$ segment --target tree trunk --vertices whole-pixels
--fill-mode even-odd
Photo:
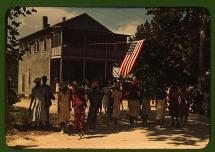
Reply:
[[[9,68],[7,60],[6,61],[6,66],[5,79],[5,83],[6,81],[5,86],[5,97],[4,101],[5,115],[5,131],[6,131],[9,129],[7,128],[11,126],[10,116],[9,101],[9,93],[10,87],[8,75],[8,68]]]

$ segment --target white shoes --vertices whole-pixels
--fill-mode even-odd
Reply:
[[[62,129],[60,133],[63,134],[64,134],[64,130]]]

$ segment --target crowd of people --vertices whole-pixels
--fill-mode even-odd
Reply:
[[[123,99],[128,102],[128,117],[130,125],[136,125],[139,117],[141,118],[143,124],[147,124],[150,115],[151,109],[150,101],[156,101],[156,123],[160,126],[165,126],[165,119],[168,110],[171,117],[171,125],[175,126],[179,126],[187,123],[189,113],[209,114],[209,94],[207,90],[202,91],[197,87],[178,87],[174,85],[170,86],[167,90],[159,90],[154,97],[144,96],[144,87],[135,80],[129,81],[128,82],[118,81],[111,82],[109,81],[102,84],[98,81],[91,82],[86,80],[81,83],[75,81],[71,83],[64,81],[59,82],[57,79],[56,82],[55,97],[50,87],[46,84],[47,80],[46,75],[41,78],[36,78],[34,81],[36,85],[32,90],[31,100],[29,108],[32,124],[32,126],[45,126],[50,127],[49,119],[49,109],[52,104],[52,100],[57,100],[57,105],[58,119],[62,133],[68,132],[68,125],[70,120],[70,112],[73,108],[74,112],[73,132],[74,131],[78,132],[81,139],[86,132],[92,133],[96,132],[97,116],[102,113],[107,116],[117,125],[120,120],[121,109],[123,109],[123,105],[122,101]],[[88,110],[85,109],[88,105]]]

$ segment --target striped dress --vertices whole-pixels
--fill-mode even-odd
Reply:
[[[34,101],[32,111],[32,121],[35,122],[43,122],[47,121],[47,115],[45,105],[45,97],[46,93],[45,89],[41,86],[35,86],[32,90],[32,96],[34,99]]]
[[[104,96],[103,94],[102,103],[104,108],[107,108],[109,105],[109,101],[110,89],[108,87],[104,87],[103,90]]]

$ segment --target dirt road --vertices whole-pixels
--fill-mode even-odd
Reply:
[[[28,130],[16,132],[14,135],[7,135],[6,138],[7,145],[16,148],[45,148],[54,149],[58,148],[63,149],[67,148],[90,149],[157,149],[198,149],[203,148],[208,145],[209,139],[209,122],[207,117],[191,114],[187,125],[177,128],[173,127],[168,124],[169,120],[167,116],[167,128],[161,128],[155,125],[154,120],[153,111],[150,117],[150,121],[147,126],[143,126],[140,119],[136,126],[130,126],[126,117],[127,113],[127,106],[125,101],[124,104],[124,110],[122,110],[122,116],[120,121],[118,125],[114,125],[111,120],[109,120],[107,116],[100,116],[98,121],[97,134],[89,134],[85,135],[84,139],[80,139],[77,134],[62,134],[57,130],[41,131],[37,130]],[[27,108],[29,104],[27,100],[21,100],[23,101],[16,104],[16,108]],[[52,114],[56,113],[56,103],[54,103],[51,109]]]

